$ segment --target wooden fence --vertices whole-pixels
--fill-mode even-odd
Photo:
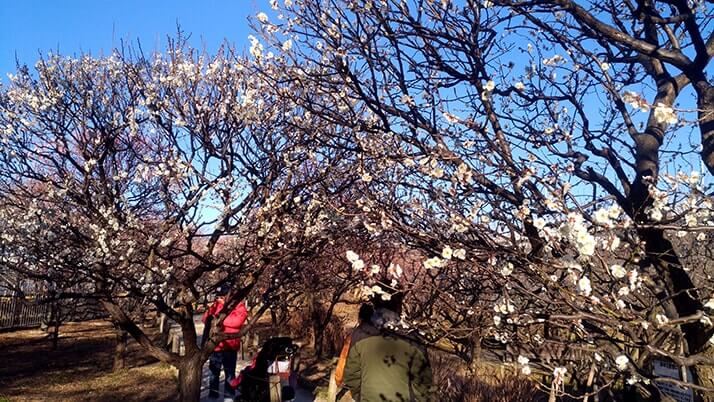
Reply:
[[[46,303],[42,303],[42,299],[30,298],[22,298],[14,296],[8,297],[0,297],[0,330],[28,328],[36,327],[40,326],[47,315],[50,306]]]

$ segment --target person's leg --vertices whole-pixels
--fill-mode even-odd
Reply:
[[[213,352],[210,357],[209,362],[210,379],[209,384],[209,398],[215,398],[219,396],[220,373],[222,362],[222,352]]]
[[[222,354],[222,360],[225,377],[224,387],[226,395],[234,395],[235,391],[233,389],[230,385],[230,383],[235,377],[236,366],[237,360],[237,351],[223,351]]]

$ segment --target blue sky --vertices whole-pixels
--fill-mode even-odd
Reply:
[[[95,56],[110,53],[113,48],[120,46],[122,39],[132,41],[140,40],[145,51],[161,50],[165,47],[167,35],[175,36],[178,23],[184,32],[192,34],[190,42],[192,46],[214,51],[225,38],[243,49],[250,30],[247,21],[248,16],[269,8],[268,0],[112,0],[0,0],[0,74],[4,82],[7,73],[15,71],[15,58],[32,66],[39,56],[39,51],[45,54],[50,50],[66,55],[77,55],[81,53],[90,53]]]

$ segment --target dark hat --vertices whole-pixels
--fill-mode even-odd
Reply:
[[[221,285],[216,289],[215,294],[218,296],[224,296],[228,294],[230,290],[230,287],[226,285]]]

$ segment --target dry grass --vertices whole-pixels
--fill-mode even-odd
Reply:
[[[29,330],[0,333],[0,353],[3,357],[3,362],[0,366],[0,401],[49,401],[174,401],[177,393],[175,370],[167,365],[158,363],[144,354],[137,344],[130,342],[127,355],[128,369],[111,372],[115,334],[110,324],[101,320],[82,323],[71,323],[61,328],[61,336],[58,350],[52,351],[44,333],[38,330]]]
[[[450,356],[442,355],[433,355],[431,358],[435,384],[443,401],[456,402],[538,402],[545,401],[549,398],[537,389],[535,384],[522,376],[517,376],[509,372],[506,367],[500,364],[485,362],[478,365],[473,372],[468,372],[462,363]]]

